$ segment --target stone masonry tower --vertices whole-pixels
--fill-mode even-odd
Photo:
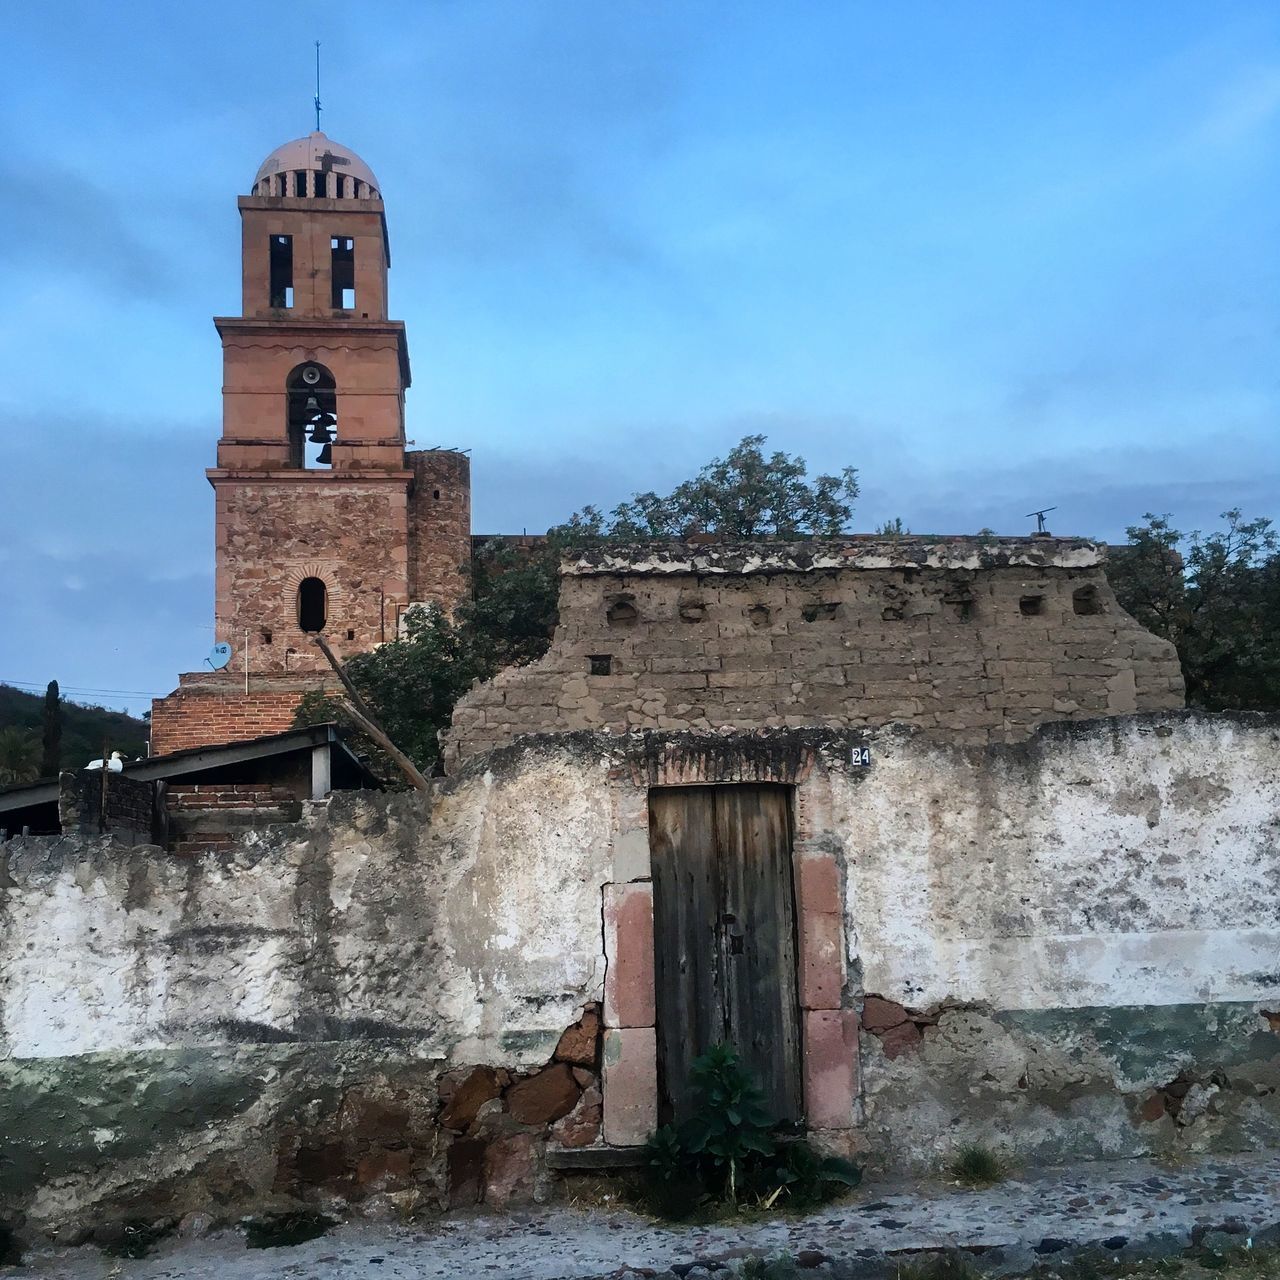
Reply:
[[[388,314],[389,239],[381,191],[372,170],[354,153],[318,132],[276,148],[257,171],[250,195],[239,197],[242,231],[242,315],[215,319],[224,352],[223,427],[215,467],[207,472],[216,499],[216,638],[234,647],[229,669],[181,676],[179,691],[153,706],[153,753],[245,738],[288,728],[301,693],[327,682],[329,667],[310,639],[320,632],[341,658],[394,638],[402,613],[410,603],[434,601],[450,610],[465,590],[470,547],[469,461],[464,454],[439,449],[406,453],[405,400],[410,368],[405,327]]]

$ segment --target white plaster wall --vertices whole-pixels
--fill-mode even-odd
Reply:
[[[614,878],[614,802],[630,792],[627,740],[602,736],[536,744],[495,756],[489,773],[468,773],[435,797],[343,798],[297,825],[250,836],[231,854],[190,860],[93,841],[16,840],[0,847],[0,1055],[27,1058],[252,1040],[396,1037],[405,1051],[466,1062],[520,1065],[544,1061],[560,1032],[603,987],[601,887]],[[1269,720],[1141,716],[1052,730],[1018,746],[948,750],[892,730],[874,735],[870,770],[847,769],[835,744],[823,748],[817,770],[830,769],[832,815],[813,839],[840,852],[846,868],[848,942],[862,988],[918,1007],[953,999],[1012,1009],[1273,1000],[1280,962],[1280,735]]]
[[[603,992],[601,886],[611,875],[609,800],[603,763],[549,752],[524,760],[519,771],[473,777],[437,799],[433,809],[420,798],[343,800],[343,810],[320,811],[302,824],[250,837],[231,854],[181,860],[151,848],[127,850],[103,841],[14,841],[0,848],[7,866],[0,888],[0,1056],[32,1058],[249,1040],[344,1038],[388,1034],[409,1042],[415,1053],[497,1063],[540,1062],[583,1004]]]
[[[861,962],[863,989],[922,1008],[944,1000],[988,1002],[1005,1010],[1272,999],[1280,969],[1280,736],[1273,725],[1222,718],[1146,716],[1049,731],[1026,744],[979,751],[931,749],[892,731],[876,738],[869,772],[834,777],[835,828],[847,856],[847,919],[852,956]]]

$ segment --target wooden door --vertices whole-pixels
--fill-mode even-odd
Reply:
[[[683,1119],[691,1109],[689,1065],[712,1045],[724,1041],[734,1044],[764,1090],[766,1105],[778,1121],[798,1121],[802,1114],[790,801],[790,788],[774,785],[732,785],[651,789],[649,800],[655,931],[655,969],[660,1111],[663,1119]]]

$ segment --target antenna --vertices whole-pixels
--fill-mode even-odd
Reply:
[[[321,42],[316,39],[315,44],[316,78],[316,87],[314,99],[314,103],[316,118],[316,132],[320,132],[321,124],[320,71],[320,52]]]
[[[1045,515],[1049,512],[1056,510],[1056,506],[1051,507],[1027,513],[1025,518],[1029,518],[1033,516],[1037,519],[1037,534],[1046,534],[1045,519]]]
[[[206,662],[212,670],[223,670],[228,664],[232,656],[232,648],[230,644],[223,642],[219,642],[214,645]]]

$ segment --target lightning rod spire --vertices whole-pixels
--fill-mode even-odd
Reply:
[[[316,132],[320,132],[321,122],[320,71],[320,41],[316,39],[315,43],[316,85],[314,99],[316,122]]]

